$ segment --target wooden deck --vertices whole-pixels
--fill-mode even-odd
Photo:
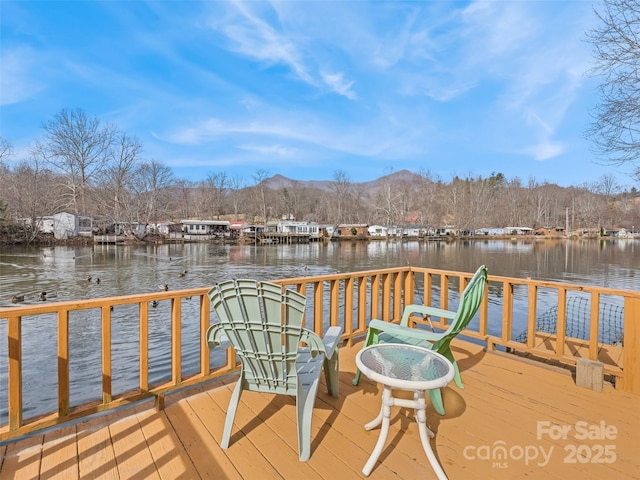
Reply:
[[[226,408],[235,378],[168,396],[165,409],[157,413],[150,402],[0,445],[0,479],[128,479],[132,478],[195,479],[362,479],[361,470],[375,444],[380,430],[365,431],[363,425],[375,417],[380,407],[381,388],[364,377],[357,388],[351,385],[358,346],[341,349],[340,398],[333,399],[322,385],[314,412],[311,460],[298,462],[294,399],[248,392],[243,395],[229,449],[219,448]],[[475,344],[457,342],[454,347],[466,386],[464,391],[452,385],[444,389],[445,417],[428,411],[428,423],[437,433],[432,445],[450,479],[603,479],[640,479],[640,422],[638,414],[639,397],[619,391],[608,385],[599,393],[577,387],[570,373],[505,354],[488,353]],[[402,479],[435,478],[423,451],[411,411],[395,407],[387,444],[371,475],[370,479]],[[563,429],[567,435],[553,437]],[[554,427],[539,432],[539,427]]]

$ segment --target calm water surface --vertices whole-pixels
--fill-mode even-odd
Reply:
[[[575,241],[553,240],[517,241],[488,239],[463,242],[334,242],[327,244],[252,246],[189,244],[130,246],[50,247],[44,248],[0,247],[0,306],[12,306],[11,295],[25,295],[24,303],[40,303],[40,292],[48,292],[49,301],[81,299],[158,291],[160,285],[167,284],[170,290],[207,286],[230,278],[253,278],[264,280],[359,271],[408,265],[450,270],[472,272],[481,264],[487,264],[490,275],[495,275],[636,290],[640,289],[640,241],[632,239]],[[36,320],[23,319],[24,392],[25,418],[56,409],[56,365],[56,318],[52,317]],[[72,404],[100,398],[100,314],[98,310],[70,316]],[[113,394],[133,388],[137,385],[138,369],[137,306],[122,306],[113,311]],[[170,369],[170,344],[166,333],[170,327],[169,302],[162,302],[156,309],[150,309],[150,382],[165,380]],[[196,300],[183,303],[183,361],[185,373],[198,371],[198,354],[190,345],[198,345],[197,304]],[[0,421],[6,422],[7,394],[6,320],[0,320]],[[491,307],[499,311],[500,298],[493,298]],[[220,352],[213,356],[213,363],[222,358]],[[523,327],[514,323],[514,332]],[[519,308],[517,291],[515,310]]]

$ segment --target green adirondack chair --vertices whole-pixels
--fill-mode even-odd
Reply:
[[[374,319],[370,321],[364,347],[379,343],[399,343],[417,345],[433,350],[443,355],[453,363],[455,374],[454,381],[460,388],[464,388],[460,375],[459,369],[450,348],[450,344],[454,337],[466,328],[480,306],[485,290],[487,279],[487,268],[483,264],[477,270],[460,296],[458,308],[455,312],[422,305],[410,305],[406,306],[399,324]],[[422,328],[409,327],[409,320],[415,313],[426,317],[431,324],[430,316],[450,319],[449,327],[440,333]],[[441,391],[437,389],[428,391],[434,409],[441,415],[445,414],[442,398]],[[361,373],[358,369],[352,384],[358,385]]]
[[[226,281],[216,285],[208,291],[208,295],[219,322],[210,326],[206,333],[206,339],[211,349],[227,338],[242,363],[241,374],[232,394],[227,412],[221,446],[228,448],[233,422],[241,394],[244,390],[296,396],[299,461],[308,461],[310,454],[311,420],[321,371],[323,367],[329,394],[338,398],[338,344],[342,331],[341,327],[330,327],[322,339],[315,333],[302,327],[306,301],[305,296],[276,284],[243,279]]]

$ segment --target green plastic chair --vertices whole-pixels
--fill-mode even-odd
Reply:
[[[398,343],[416,345],[431,349],[443,355],[452,362],[455,372],[454,381],[460,388],[464,388],[457,363],[450,349],[450,343],[461,331],[465,329],[478,310],[484,295],[488,275],[486,266],[482,265],[477,270],[461,295],[457,311],[450,311],[432,307],[414,304],[406,306],[399,324],[374,319],[370,321],[364,347],[379,343]],[[416,313],[425,316],[431,325],[431,316],[446,318],[451,320],[448,328],[441,332],[437,332],[409,326],[409,319]],[[440,414],[444,416],[445,412],[440,389],[428,391],[433,407]],[[352,385],[358,385],[361,373],[358,369]]]
[[[341,327],[330,327],[322,339],[315,333],[302,327],[306,298],[297,292],[272,283],[244,279],[226,281],[216,285],[208,291],[208,295],[219,322],[210,326],[206,333],[206,339],[210,348],[217,346],[226,338],[234,349],[242,365],[240,377],[232,393],[226,417],[221,446],[228,449],[233,422],[241,394],[245,390],[295,396],[298,433],[298,448],[300,461],[308,461],[310,454],[311,420],[321,371],[323,367],[329,394],[337,398],[339,381],[338,345],[342,332]]]

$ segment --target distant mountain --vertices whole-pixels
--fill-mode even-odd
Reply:
[[[370,191],[374,192],[384,185],[390,183],[396,185],[400,183],[407,183],[411,185],[419,185],[424,177],[405,169],[381,177],[375,180],[366,182],[357,182],[351,181],[352,184],[361,187],[366,191]],[[264,185],[269,188],[276,190],[283,188],[291,188],[292,185],[296,184],[301,187],[312,188],[318,189],[322,191],[331,191],[332,180],[296,180],[285,177],[279,174],[274,175],[274,176],[264,180]]]

